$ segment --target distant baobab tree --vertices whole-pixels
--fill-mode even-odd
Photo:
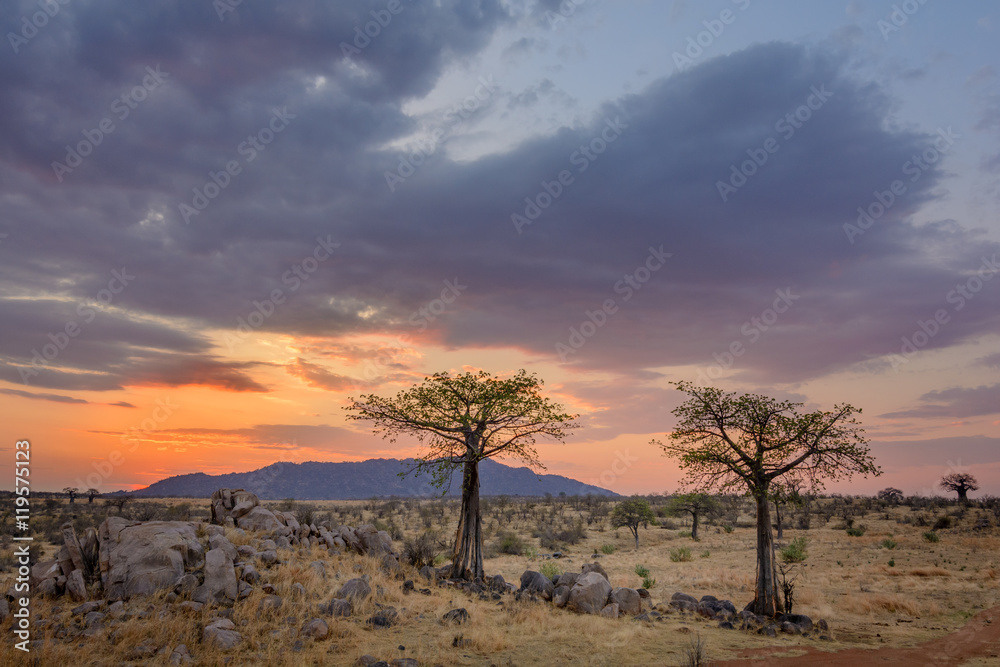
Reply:
[[[953,473],[943,476],[939,484],[944,489],[957,493],[958,499],[963,502],[968,502],[967,495],[969,491],[974,491],[979,489],[978,482],[974,476],[968,473]]]
[[[903,497],[903,492],[899,489],[892,487],[887,487],[877,493],[877,499],[881,500],[893,505],[899,504]]]
[[[69,496],[69,503],[72,504],[74,503],[76,495],[78,494],[79,490],[77,487],[65,487],[62,492]]]
[[[811,490],[821,489],[823,480],[848,478],[854,473],[878,475],[882,473],[870,453],[863,429],[853,415],[862,412],[848,404],[837,405],[831,411],[799,412],[802,404],[779,400],[762,395],[726,393],[716,387],[700,387],[684,381],[675,383],[678,389],[688,395],[688,399],[672,411],[678,421],[667,442],[652,441],[669,456],[679,459],[687,484],[699,490],[743,491],[755,499],[757,510],[757,573],[754,601],[747,607],[757,614],[773,617],[784,609],[778,594],[775,550],[770,513],[772,489],[792,478],[800,480]]]
[[[99,497],[101,495],[99,491],[95,488],[91,488],[86,491],[88,498],[88,504],[92,504],[95,497]]]
[[[437,373],[390,399],[372,394],[362,396],[345,408],[353,413],[347,418],[373,422],[375,432],[392,441],[402,434],[426,443],[427,455],[416,459],[416,471],[431,471],[435,485],[446,488],[454,471],[462,470],[462,501],[452,560],[451,577],[469,579],[483,578],[482,527],[480,500],[479,462],[494,457],[519,459],[532,468],[543,468],[533,446],[537,437],[543,436],[562,441],[576,416],[563,412],[562,407],[541,395],[543,381],[521,369],[514,377],[498,378],[484,371],[457,374]]]

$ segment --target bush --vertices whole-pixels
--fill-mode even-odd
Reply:
[[[866,527],[860,524],[846,529],[846,533],[850,536],[855,537],[859,537],[864,535],[866,531]]]
[[[558,575],[561,574],[561,569],[554,562],[547,562],[542,564],[539,572],[551,581]]]
[[[418,536],[411,538],[404,539],[403,544],[402,556],[404,562],[418,569],[433,564],[437,555],[436,542],[436,535],[431,532],[426,532]]]
[[[733,532],[733,530],[734,530],[732,525],[727,524],[722,527],[724,532],[728,534]]]
[[[700,554],[701,559],[702,558],[709,558],[711,554],[710,555],[710,550],[706,550]]]
[[[615,545],[609,543],[603,544],[600,548],[601,553],[608,555],[613,554],[617,549]]]
[[[783,562],[788,563],[799,563],[804,561],[807,557],[806,548],[807,541],[805,537],[797,537],[790,542],[787,546],[780,550],[780,556]]]
[[[885,549],[891,550],[896,548],[897,543],[892,537],[884,539],[881,543],[881,547]]]
[[[690,549],[686,547],[680,547],[670,551],[670,560],[673,562],[688,562],[692,560],[692,554]]]
[[[925,541],[932,543],[936,543],[940,541],[940,536],[936,532],[928,531],[923,534]]]
[[[938,530],[951,528],[952,524],[952,519],[948,515],[937,518],[931,530],[937,531]]]
[[[525,548],[524,542],[520,536],[513,532],[503,532],[498,535],[497,542],[497,551],[500,553],[514,555],[522,555]]]
[[[634,569],[635,572],[639,577],[644,578],[648,577],[650,573],[648,569],[644,566],[640,564],[637,564]]]

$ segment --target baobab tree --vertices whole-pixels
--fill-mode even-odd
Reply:
[[[479,462],[493,457],[519,460],[533,469],[544,469],[533,446],[538,436],[562,441],[576,418],[541,394],[543,381],[521,369],[514,377],[500,378],[485,372],[456,374],[438,373],[391,398],[370,394],[351,401],[349,419],[373,422],[375,432],[392,441],[402,435],[414,437],[428,447],[425,456],[416,459],[416,472],[430,472],[436,485],[446,488],[455,470],[462,469],[462,503],[452,559],[452,578],[476,579],[484,576],[483,566]]]
[[[887,487],[877,493],[876,498],[891,505],[896,505],[903,499],[903,493],[901,490],[894,487]]]
[[[76,496],[79,491],[78,487],[65,487],[62,492],[69,496],[69,503],[73,504]]]
[[[755,599],[746,607],[758,614],[772,617],[783,610],[778,591],[775,551],[770,514],[771,489],[775,482],[790,474],[814,490],[822,489],[823,479],[846,479],[856,473],[878,475],[882,473],[870,454],[863,429],[854,416],[862,411],[848,404],[841,404],[828,411],[800,412],[802,404],[779,400],[762,395],[726,393],[715,387],[698,387],[689,382],[677,382],[677,388],[688,395],[688,399],[672,411],[679,421],[666,442],[651,441],[669,456],[678,459],[686,477],[685,484],[698,490],[743,491],[755,500],[757,511],[757,565]]]
[[[101,495],[98,489],[94,488],[90,488],[86,491],[88,498],[88,504],[93,504],[94,498]]]
[[[950,473],[941,478],[940,486],[945,489],[957,493],[958,499],[963,502],[968,502],[967,496],[968,492],[978,490],[978,482],[975,477],[968,473]]]

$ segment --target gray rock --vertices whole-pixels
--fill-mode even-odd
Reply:
[[[283,601],[281,597],[273,594],[269,594],[264,596],[258,603],[258,613],[265,612],[273,612],[278,610],[283,606]]]
[[[193,660],[185,644],[181,644],[174,648],[169,657],[169,663],[174,666],[191,664]]]
[[[277,554],[275,550],[266,550],[258,553],[257,556],[261,562],[267,565],[271,565],[278,562],[278,558]]]
[[[210,549],[205,556],[204,583],[192,595],[193,600],[204,603],[211,602],[216,602],[227,605],[235,602],[239,591],[234,566],[232,561],[223,549]]]
[[[302,631],[302,635],[318,641],[326,639],[330,633],[329,625],[323,620],[319,618],[313,618],[304,625]]]
[[[568,602],[571,588],[568,586],[560,585],[555,588],[552,601],[555,606],[559,608],[565,607]]]
[[[622,613],[632,616],[641,613],[641,598],[635,589],[619,587],[612,590],[610,598],[611,602],[617,603],[619,608]]]
[[[76,569],[71,572],[67,578],[66,587],[67,594],[76,602],[87,600],[87,592],[82,570]]]
[[[376,628],[389,628],[396,624],[398,617],[398,613],[394,607],[387,607],[376,612],[365,622]]]
[[[239,560],[239,554],[237,550],[227,538],[223,535],[211,535],[209,538],[209,545],[210,549],[222,549],[230,560],[235,561]]]
[[[582,575],[571,588],[566,607],[571,610],[583,613],[598,614],[605,606],[612,589],[610,583],[600,572],[593,571]]]
[[[334,597],[338,599],[345,599],[353,602],[366,600],[371,594],[371,588],[369,584],[367,575],[347,581],[337,592]]]
[[[222,618],[214,621],[205,627],[203,633],[203,641],[207,644],[215,646],[223,650],[228,650],[233,648],[242,642],[243,638],[235,629],[235,624],[229,619]]]
[[[103,603],[99,601],[90,601],[73,608],[71,611],[71,615],[76,616],[81,615],[85,615],[100,609]]]
[[[521,575],[520,582],[520,591],[523,593],[536,593],[543,599],[547,601],[551,601],[554,593],[554,586],[551,580],[538,572],[528,570]]]
[[[204,604],[199,602],[193,601],[185,601],[178,604],[177,607],[180,610],[189,612],[194,613],[199,613],[203,610]]]
[[[580,573],[584,575],[590,573],[595,572],[599,574],[604,577],[604,579],[610,583],[610,581],[606,572],[602,566],[597,562],[592,563],[584,564],[582,567],[582,573]]]
[[[456,608],[445,613],[442,618],[444,623],[452,623],[461,625],[469,620],[469,614],[465,608]]]
[[[263,507],[258,506],[252,508],[248,513],[236,520],[236,525],[245,530],[264,532],[278,531],[283,526],[276,517],[273,512]]]
[[[600,612],[600,616],[608,618],[612,618],[616,619],[619,617],[620,613],[619,605],[616,603],[611,603],[602,608]]]
[[[320,605],[321,612],[336,617],[350,617],[353,612],[353,606],[349,600],[335,598],[325,605]]]
[[[686,601],[692,603],[696,605],[699,603],[699,600],[690,595],[685,594],[680,592],[675,592],[671,597],[671,601],[681,600]]]
[[[198,578],[192,574],[186,574],[181,577],[175,586],[174,591],[180,595],[190,595],[200,586]]]
[[[138,524],[119,517],[110,517],[101,524],[99,531],[99,558],[102,584],[108,601],[128,599],[137,595],[149,595],[161,589],[171,588],[188,571],[202,566],[205,555],[192,523],[155,521]]]

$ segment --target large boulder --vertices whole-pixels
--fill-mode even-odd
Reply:
[[[193,600],[201,603],[216,602],[228,605],[236,601],[239,590],[233,562],[224,549],[219,548],[209,550],[205,556],[204,582],[192,595]]]
[[[372,555],[379,555],[392,552],[392,540],[386,531],[378,531],[373,525],[365,524],[355,529],[354,533],[361,546],[360,553]]]
[[[368,576],[364,575],[363,577],[352,579],[348,581],[335,593],[334,598],[339,599],[345,599],[354,602],[358,602],[362,601],[371,595],[372,590],[370,586]]]
[[[283,526],[272,511],[260,506],[256,506],[251,509],[245,514],[236,520],[236,525],[245,530],[251,530],[265,532],[271,532],[278,531]]]
[[[612,589],[610,601],[616,603],[622,613],[633,616],[641,613],[641,599],[638,592],[634,589],[622,587]]]
[[[214,646],[223,650],[229,650],[241,643],[243,639],[239,632],[237,632],[235,624],[229,619],[222,618],[212,622],[204,628],[203,635],[203,639],[204,643]]]
[[[790,634],[799,634],[813,630],[814,624],[809,616],[798,614],[782,614],[776,619],[777,623],[781,626],[783,631]],[[786,629],[785,623],[795,627],[791,629]]]
[[[567,608],[580,613],[599,614],[606,605],[612,590],[609,580],[597,572],[591,571],[579,577],[570,591]]]
[[[199,568],[204,562],[205,554],[191,523],[175,521],[132,522],[119,517],[110,517],[101,524],[99,531],[99,557],[101,580],[108,601],[125,600],[138,595],[147,595],[164,588],[172,588],[187,571]]]
[[[603,568],[599,563],[595,561],[595,562],[584,564],[581,569],[582,569],[582,574],[585,574],[594,572],[599,574],[604,577],[606,581],[610,582],[609,578],[606,572]]]
[[[211,501],[211,523],[226,526],[228,517],[234,522],[247,514],[255,507],[259,507],[259,499],[255,494],[241,489],[231,490],[223,487],[212,494]]]
[[[520,590],[524,593],[536,593],[543,599],[547,601],[551,601],[554,593],[554,585],[547,577],[538,572],[528,570],[523,573],[520,580],[521,585]]]

